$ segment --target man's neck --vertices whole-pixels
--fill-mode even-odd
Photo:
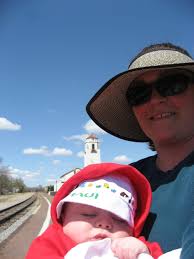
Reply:
[[[158,154],[157,157],[156,163],[158,168],[163,171],[165,172],[172,169],[187,157],[194,149],[194,137],[191,138],[191,139],[184,141],[180,141],[175,143],[160,145],[156,146],[157,154]]]

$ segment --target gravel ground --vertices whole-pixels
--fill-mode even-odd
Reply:
[[[25,215],[24,215],[21,217],[8,228],[5,231],[1,232],[0,230],[0,243],[1,243],[6,239],[13,233],[33,214],[37,209],[39,205],[39,200],[37,199],[34,204],[27,209],[25,211]],[[14,198],[14,202],[23,200],[21,199],[21,195],[20,197]],[[23,199],[27,197],[29,196],[23,196]],[[33,194],[31,192],[29,197]]]

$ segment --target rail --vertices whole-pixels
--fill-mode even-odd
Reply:
[[[17,214],[25,209],[29,206],[37,199],[37,195],[35,194],[33,195],[29,198],[21,202],[20,202],[8,207],[1,210],[0,211],[0,224],[2,224],[8,220],[13,217]]]

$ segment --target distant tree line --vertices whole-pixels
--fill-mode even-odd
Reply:
[[[26,191],[28,189],[21,178],[13,178],[10,174],[10,172],[8,168],[4,166],[0,166],[0,195],[9,193],[18,192],[22,193]]]
[[[12,193],[18,193],[31,192],[35,192],[44,191],[42,186],[40,185],[36,187],[27,187],[24,182],[21,178],[15,178],[11,176],[9,168],[5,166],[2,166],[2,160],[0,157],[0,195]]]

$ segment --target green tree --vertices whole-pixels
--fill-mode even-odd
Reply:
[[[9,171],[6,167],[2,167],[1,165],[0,170],[0,193],[1,195],[4,194],[11,192],[12,192],[12,181],[10,176],[9,175]]]
[[[48,188],[48,193],[50,191],[54,191],[54,185],[49,185]]]
[[[12,186],[16,191],[21,193],[25,192],[27,188],[25,184],[24,185],[24,181],[20,178],[15,178],[17,179],[12,179]]]

